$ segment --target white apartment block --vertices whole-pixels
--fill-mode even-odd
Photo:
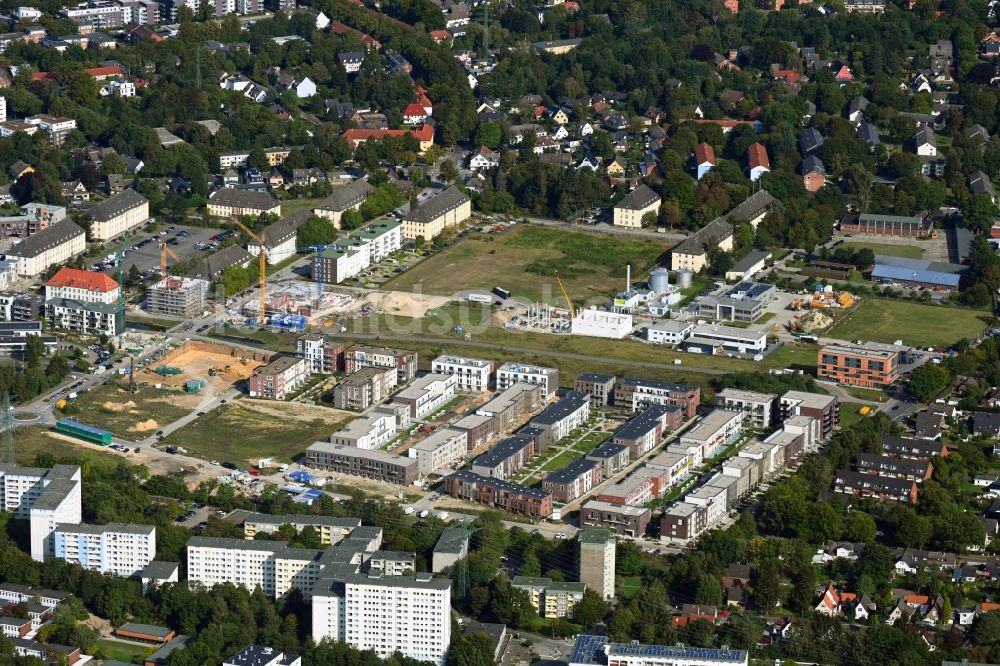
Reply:
[[[681,435],[679,442],[682,446],[695,446],[701,448],[703,459],[710,459],[723,450],[738,439],[743,428],[744,417],[743,412],[720,409],[714,409],[692,429]]]
[[[147,199],[133,189],[128,188],[94,206],[88,211],[91,221],[90,235],[93,240],[106,241],[117,237],[145,223],[149,218],[149,203]]]
[[[378,449],[393,439],[398,431],[403,429],[409,424],[408,410],[401,406],[397,409],[387,406],[382,406],[374,409],[331,434],[329,443],[369,450]],[[401,417],[405,417],[405,421],[400,423]]]
[[[113,304],[118,301],[120,291],[118,283],[113,279],[102,273],[98,273],[71,268],[63,267],[51,278],[45,284],[45,300],[57,298],[67,299],[83,303],[94,303]]]
[[[269,598],[279,598],[294,587],[303,591],[307,598],[318,577],[321,567],[319,560],[322,551],[289,547],[287,542],[269,541],[250,541],[239,539],[212,537],[192,537],[187,544],[188,582],[207,588],[226,583],[242,586],[251,591],[259,586]]]
[[[498,368],[496,374],[496,388],[498,392],[507,389],[517,383],[526,383],[541,386],[542,401],[547,402],[550,397],[554,396],[559,386],[559,369],[513,363],[505,363]]]
[[[8,251],[7,257],[17,259],[17,274],[22,277],[34,277],[43,273],[53,265],[62,265],[75,256],[86,251],[86,232],[71,220],[62,220],[43,229],[16,244]]]
[[[220,167],[223,170],[234,168],[241,168],[246,166],[249,158],[249,151],[234,151],[228,152],[220,153],[219,157]]]
[[[394,396],[393,402],[408,407],[410,418],[421,419],[433,413],[446,404],[454,397],[458,379],[453,375],[432,373],[415,379],[406,387]]]
[[[107,525],[61,524],[54,530],[54,557],[65,559],[68,563],[79,563],[83,568],[122,577],[130,577],[138,574],[156,557],[156,528],[151,525],[111,524]]]
[[[46,114],[40,114],[25,119],[26,123],[37,126],[48,134],[53,144],[62,144],[70,132],[77,128],[77,124],[75,119],[50,116]]]
[[[29,467],[7,464],[1,464],[0,469],[0,489],[3,499],[3,510],[12,513],[14,518],[30,521],[30,548],[32,559],[42,561],[52,556],[54,549],[52,534],[58,525],[66,523],[78,523],[82,522],[81,497],[81,467],[70,465],[57,465],[50,469]]]
[[[387,658],[397,651],[411,658],[443,665],[451,638],[450,580],[423,574],[412,576],[357,575],[332,580],[330,585],[318,585],[313,594],[312,613],[313,619],[312,636],[317,641],[327,638],[343,641],[360,650],[373,650],[381,658]]]
[[[246,539],[253,540],[258,533],[270,534],[276,532],[282,525],[291,525],[298,533],[307,527],[313,528],[318,533],[322,545],[331,545],[339,542],[348,536],[355,529],[361,526],[361,520],[357,518],[304,515],[283,515],[261,514],[256,513],[248,515],[244,520],[244,533]]]
[[[418,460],[418,472],[423,475],[428,475],[462,460],[468,452],[468,434],[464,431],[446,427],[436,431],[426,438],[410,447],[408,451],[409,457]]]
[[[401,250],[403,241],[402,224],[395,220],[382,220],[370,224],[351,233],[350,237],[368,246],[369,258],[372,263],[378,262]]]
[[[768,428],[775,419],[778,396],[773,394],[742,390],[730,388],[726,388],[716,394],[716,405],[723,409],[743,412],[747,426],[757,428]]]
[[[432,361],[432,372],[440,374],[451,374],[457,378],[456,390],[477,393],[483,393],[489,389],[495,369],[495,362],[488,360],[443,355],[436,358]]]

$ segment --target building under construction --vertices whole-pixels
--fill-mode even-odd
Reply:
[[[206,299],[208,294],[209,282],[203,279],[180,277],[167,277],[149,288],[147,299],[147,306],[150,313],[180,317],[193,317],[204,311]]]

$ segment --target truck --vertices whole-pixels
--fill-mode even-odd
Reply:
[[[493,300],[492,296],[486,294],[470,293],[467,298],[471,302],[476,302],[489,304]]]
[[[510,291],[498,286],[492,289],[492,293],[504,300],[509,299],[511,295]]]

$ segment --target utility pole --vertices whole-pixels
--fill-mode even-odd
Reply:
[[[2,428],[3,448],[3,462],[9,464],[15,464],[14,435],[15,424],[13,416],[13,407],[11,401],[10,394],[6,393],[0,405],[0,409],[4,412],[0,416],[0,428]]]

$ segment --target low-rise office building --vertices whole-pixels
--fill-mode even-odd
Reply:
[[[665,344],[676,345],[680,344],[690,336],[695,328],[695,324],[691,322],[671,319],[656,322],[647,327],[646,336],[648,341],[658,344]]]
[[[752,282],[741,282],[718,294],[708,294],[697,298],[698,315],[705,318],[728,322],[733,321],[752,323],[764,315],[768,306],[773,300],[776,294],[776,289],[773,284]]]
[[[342,474],[361,477],[383,482],[404,486],[412,485],[418,475],[417,460],[380,451],[371,451],[343,445],[326,442],[317,442],[307,447],[305,454],[305,464],[310,467]]]
[[[759,332],[733,327],[707,324],[703,324],[696,327],[682,344],[682,348],[686,351],[697,353],[716,354],[730,352],[748,355],[754,355],[762,353],[767,347],[767,336],[765,332]]]
[[[817,377],[842,384],[870,387],[887,387],[898,379],[899,353],[890,349],[878,348],[868,345],[834,344],[822,347],[818,352]]]
[[[452,375],[456,377],[456,390],[477,393],[486,392],[491,387],[495,370],[495,363],[490,360],[443,355],[433,359],[431,369],[433,373]]]

